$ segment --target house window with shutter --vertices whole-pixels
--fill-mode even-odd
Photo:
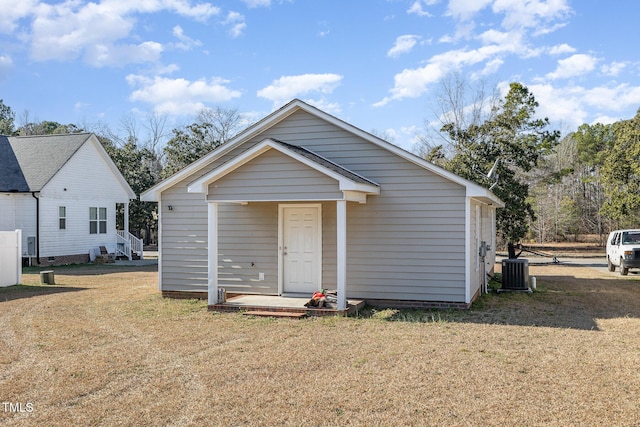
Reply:
[[[101,207],[90,207],[90,219],[89,223],[90,229],[90,234],[107,234],[107,208]]]
[[[66,228],[66,207],[64,206],[59,206],[59,229],[61,230],[65,230]]]

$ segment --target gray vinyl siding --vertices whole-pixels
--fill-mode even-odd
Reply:
[[[162,194],[162,230],[161,265],[163,290],[207,291],[207,208],[203,194],[188,194],[185,186],[236,155],[269,137],[306,148],[379,184],[382,192],[377,196],[368,196],[366,204],[347,202],[347,296],[351,298],[430,301],[465,302],[465,235],[465,188],[354,135],[300,110]],[[219,205],[220,287],[250,293],[277,293],[277,261],[278,203],[251,202],[246,205]],[[336,259],[336,202],[323,202],[323,287],[335,289]],[[220,181],[226,185],[223,191],[233,189],[246,195],[264,191],[266,186],[240,185],[245,170]],[[290,189],[290,193],[302,191],[312,194],[304,184]],[[248,167],[266,167],[266,159]],[[265,281],[257,281],[259,271],[265,273]],[[284,196],[285,190],[281,189],[274,194]],[[166,210],[169,204],[175,205],[173,211]],[[321,191],[314,187],[318,201]],[[228,191],[224,197],[231,197],[233,191]],[[294,163],[287,165],[300,170]],[[254,184],[261,182],[252,178]]]
[[[161,216],[160,227],[160,244],[159,251],[160,259],[161,291],[207,292],[208,283],[207,275],[208,269],[207,262],[208,244],[207,205],[202,194],[188,193],[186,183],[182,182],[162,193],[162,200],[159,207]],[[173,209],[169,210],[170,205]]]
[[[251,203],[247,205],[219,204],[219,238],[218,242],[219,254],[219,286],[225,288],[228,292],[245,293],[278,294],[278,203]],[[259,273],[264,273],[264,281],[259,281]]]
[[[318,171],[274,149],[273,148],[209,185],[209,200],[240,200],[244,201],[261,200],[307,200],[311,198],[318,200],[337,199],[342,197],[342,193],[339,189],[337,181]]]
[[[465,299],[465,191],[463,187],[317,118],[304,112],[297,112],[257,137],[254,142],[270,137],[292,144],[302,146],[380,184],[381,195],[368,197],[366,204],[347,203],[347,295],[352,298],[459,302]],[[335,203],[323,208],[323,270],[323,286],[330,288],[335,279],[335,250]],[[333,226],[329,228],[327,214],[332,213]]]

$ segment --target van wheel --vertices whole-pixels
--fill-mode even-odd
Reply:
[[[622,259],[620,261],[620,275],[625,276],[628,274],[628,267],[624,266],[624,263]]]
[[[614,272],[616,267],[611,262],[610,258],[608,256],[607,259],[607,263],[608,271],[610,272]]]

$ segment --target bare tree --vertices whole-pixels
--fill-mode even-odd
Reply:
[[[473,87],[467,82],[461,74],[453,72],[446,75],[439,83],[439,88],[435,97],[435,102],[431,106],[434,119],[425,121],[425,133],[417,136],[416,154],[429,160],[436,160],[443,157],[450,157],[454,155],[455,147],[447,132],[442,132],[443,126],[453,124],[458,130],[480,125],[484,120],[489,120],[496,111],[496,106],[500,98],[497,86],[489,88],[487,83],[483,81],[476,82]]]

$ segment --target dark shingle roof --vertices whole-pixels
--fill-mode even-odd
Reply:
[[[29,187],[7,136],[0,136],[0,192],[29,192]]]
[[[92,135],[89,133],[36,136],[14,137],[0,137],[0,192],[21,192],[40,191],[67,162],[85,142]]]

